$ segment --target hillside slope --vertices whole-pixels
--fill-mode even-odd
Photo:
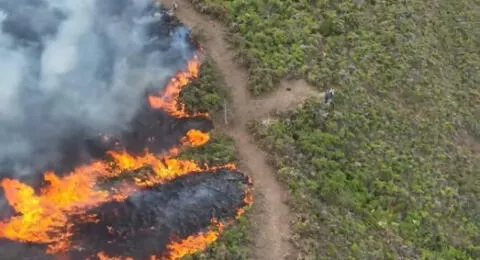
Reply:
[[[272,156],[282,179],[287,183],[294,198],[293,208],[299,213],[294,229],[296,233],[294,238],[304,257],[320,257],[340,259],[409,259],[416,258],[439,259],[480,259],[480,162],[479,158],[480,134],[480,31],[476,29],[480,20],[480,5],[477,0],[399,1],[365,0],[352,1],[232,0],[192,0],[198,10],[220,17],[230,28],[232,44],[238,49],[238,59],[250,68],[249,88],[255,95],[274,89],[282,77],[301,77],[320,88],[334,87],[337,91],[334,109],[325,117],[326,108],[315,100],[293,113],[286,113],[268,124],[257,123],[253,128],[256,135]]]

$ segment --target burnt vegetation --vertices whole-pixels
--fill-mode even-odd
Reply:
[[[249,219],[249,212],[247,207],[247,212],[241,216],[233,223],[226,228],[217,241],[210,246],[205,252],[200,252],[196,254],[184,257],[185,260],[231,259],[250,259],[250,252],[249,247],[251,243],[251,238],[248,231],[252,228]],[[187,159],[192,159],[200,163],[207,163],[213,166],[219,166],[232,162],[237,163],[237,158],[236,149],[232,138],[223,134],[213,131],[211,134],[212,138],[205,146],[190,148],[183,151],[180,158]]]
[[[214,171],[208,171],[181,176],[169,182],[144,189],[132,194],[124,201],[111,201],[77,215],[70,216],[74,231],[71,241],[71,249],[61,255],[73,259],[95,259],[98,252],[108,255],[127,257],[132,257],[136,259],[149,259],[151,255],[169,257],[167,247],[172,243],[207,230],[216,230],[211,221],[229,223],[236,218],[238,208],[245,206],[244,199],[245,193],[250,185],[248,178],[244,175],[236,171],[221,169]],[[45,254],[46,245],[30,244],[0,239],[0,247],[1,259],[55,259],[62,256]],[[152,169],[146,167],[132,172],[126,172],[117,179],[105,181],[102,186],[115,186],[115,180],[130,181],[134,178],[155,175]],[[87,216],[96,216],[89,221]],[[209,252],[215,252],[215,248]]]
[[[198,10],[218,17],[229,26],[233,45],[238,49],[238,57],[250,70],[250,89],[254,95],[266,92],[276,87],[279,80],[285,77],[303,77],[321,90],[336,88],[335,109],[329,111],[320,100],[311,100],[296,111],[278,114],[275,120],[252,123],[252,131],[272,157],[272,163],[278,170],[278,175],[288,186],[293,197],[292,208],[298,215],[294,226],[295,234],[293,238],[303,258],[342,259],[480,259],[480,186],[479,180],[480,114],[479,69],[480,65],[479,4],[475,0],[457,1],[317,1],[191,0]]]
[[[221,226],[234,222],[248,202],[250,185],[248,177],[234,170],[225,168],[206,170],[186,175],[141,189],[136,187],[134,193],[128,195],[125,200],[107,200],[93,207],[86,207],[85,212],[76,208],[68,212],[68,225],[58,229],[59,233],[72,228],[71,244],[57,255],[46,253],[49,242],[18,239],[18,241],[0,239],[0,259],[50,259],[64,257],[74,259],[94,259],[101,258],[97,253],[102,251],[107,255],[130,256],[136,259],[145,259],[154,254],[158,256],[173,253],[168,246],[173,242],[179,242],[186,238],[204,233],[218,226],[220,232]],[[55,161],[58,165],[48,167],[64,172],[95,159],[109,159],[107,151],[124,150],[133,155],[141,155],[147,149],[152,152],[164,152],[169,148],[179,145],[178,140],[189,130],[193,129],[207,132],[213,128],[211,121],[203,116],[192,118],[174,118],[165,111],[159,110],[153,111],[145,105],[138,108],[139,112],[128,121],[130,127],[119,129],[114,134],[108,133],[83,134],[81,130],[75,131],[66,138],[69,142],[62,142],[62,159]],[[226,91],[219,93],[222,81],[215,72],[214,64],[207,60],[201,67],[201,75],[182,94],[181,101],[185,101],[191,112],[204,111],[210,112],[219,108],[220,100],[228,96]],[[176,40],[184,42],[188,34],[185,28],[174,30],[181,25],[176,17],[163,15],[159,21],[149,24],[144,28],[148,35],[159,35],[141,49],[142,54],[169,49],[167,45]],[[188,158],[215,165],[230,163],[236,161],[232,141],[224,136],[219,135],[214,137],[208,145],[197,150],[192,148],[182,154],[182,158]],[[216,244],[205,253],[192,257],[209,259],[214,255],[222,255],[229,259],[244,258],[247,254],[237,248],[239,241],[247,241],[246,237],[240,239],[236,231],[244,228],[246,224],[245,219],[241,218],[239,223],[235,225],[223,235],[222,241]],[[113,178],[106,176],[95,179],[95,189],[114,191],[127,185],[135,186],[137,180],[151,179],[156,174],[151,166],[145,165],[139,169],[123,171]],[[193,55],[194,49],[190,43],[185,44],[187,54],[180,59],[173,54],[164,63],[177,67],[186,59]],[[99,1],[101,12],[105,7],[113,15],[122,10],[108,9],[113,5],[121,9],[131,1]],[[44,215],[38,194],[26,194],[35,199],[32,215],[41,219]],[[166,11],[162,7],[158,10],[150,6],[138,16],[143,18],[147,13],[155,17]],[[2,202],[2,209],[6,219],[15,217],[14,212]],[[52,180],[45,179],[45,183],[36,182],[32,186],[41,190],[42,185],[53,187]],[[158,87],[145,88],[148,93],[161,91]],[[112,169],[122,166],[108,162]],[[190,252],[195,252],[199,249],[197,244]],[[29,193],[29,186],[20,186]],[[144,59],[146,54],[140,58],[131,63]],[[179,255],[185,254],[181,247]],[[1,8],[9,5],[0,3]],[[55,234],[56,230],[51,229],[50,233]],[[200,102],[196,102],[196,97],[200,97]],[[17,215],[27,215],[24,211]],[[229,238],[233,233],[234,239]],[[172,68],[172,73],[177,70]]]
[[[131,195],[126,201],[106,203],[88,212],[97,216],[98,220],[94,222],[81,223],[75,226],[75,235],[72,240],[82,246],[82,251],[72,253],[73,259],[84,259],[89,255],[93,255],[101,249],[108,255],[132,256],[136,259],[147,259],[154,253],[158,254],[166,251],[166,247],[174,236],[181,240],[193,234],[207,230],[210,226],[213,219],[227,223],[236,217],[237,207],[242,207],[245,188],[249,181],[242,173],[224,170],[219,171],[199,173],[183,176],[167,183],[149,188]],[[155,174],[150,171],[144,169],[142,174]]]

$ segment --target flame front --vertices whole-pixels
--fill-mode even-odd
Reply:
[[[134,178],[138,187],[151,186],[162,183],[192,172],[200,171],[202,168],[193,161],[170,158],[160,158],[150,153],[146,153],[142,156],[135,157],[125,152],[109,152],[113,159],[112,163],[98,161],[86,166],[79,167],[64,177],[60,178],[52,172],[44,173],[44,179],[48,184],[41,190],[39,196],[35,194],[33,188],[16,180],[4,179],[0,184],[4,190],[8,201],[19,215],[12,218],[7,222],[0,224],[0,237],[26,242],[41,243],[52,243],[51,248],[52,252],[67,249],[57,245],[61,244],[68,245],[65,241],[70,237],[67,214],[80,213],[101,203],[127,197],[138,189],[125,189],[108,192],[98,190],[96,186],[99,179],[117,176],[122,172],[134,170],[147,165],[151,166],[155,174],[147,179]]]
[[[224,224],[218,222],[215,218],[212,221],[212,226],[209,231],[189,236],[185,239],[175,242],[168,245],[170,259],[179,259],[186,255],[192,254],[198,251],[202,251],[206,249],[208,245],[216,241],[219,235],[224,229]]]
[[[156,109],[160,109],[166,112],[170,115],[179,118],[183,118],[195,116],[209,116],[205,113],[199,113],[191,114],[187,113],[186,106],[178,101],[180,94],[181,90],[189,83],[190,79],[199,77],[200,64],[199,60],[197,56],[195,56],[194,59],[188,62],[187,70],[179,73],[173,78],[170,81],[160,94],[160,96],[152,95],[148,96],[148,100],[151,108]]]
[[[43,173],[46,184],[37,194],[32,187],[13,179],[3,179],[0,184],[4,191],[6,198],[17,214],[6,221],[0,223],[0,238],[48,245],[47,253],[57,253],[69,250],[72,226],[68,221],[68,216],[73,214],[81,216],[90,221],[95,221],[96,215],[86,215],[87,210],[109,201],[126,199],[130,195],[142,188],[160,184],[174,179],[185,174],[192,173],[207,169],[212,170],[216,169],[205,165],[200,165],[191,160],[183,160],[172,158],[180,154],[181,147],[173,147],[163,155],[156,155],[146,151],[142,156],[134,156],[124,151],[109,151],[110,161],[96,161],[87,165],[79,166],[63,177],[59,177],[53,172]],[[199,69],[199,62],[197,58],[189,62],[187,71],[178,73],[166,87],[160,96],[148,96],[148,102],[152,108],[164,110],[170,115],[176,117],[190,117],[183,104],[179,104],[178,99],[181,90],[191,78],[198,77]],[[193,235],[183,240],[173,242],[167,246],[169,253],[168,259],[175,259],[204,249],[218,238],[219,234],[223,229],[223,224],[215,221],[207,232]],[[152,167],[154,176],[140,177],[133,177],[134,185],[124,185],[106,190],[98,187],[101,180],[112,178],[146,166]],[[181,140],[182,146],[201,146],[208,142],[210,138],[209,134],[194,129],[189,131]],[[130,257],[124,258],[110,257],[100,251],[96,257],[100,259],[115,259],[134,260]],[[251,197],[248,191],[244,201],[246,205],[251,204]],[[235,164],[229,164],[217,168],[226,168],[235,169]],[[243,214],[243,209],[239,209],[238,215]],[[152,255],[152,259],[160,259]]]
[[[193,146],[201,146],[208,142],[210,140],[210,136],[198,130],[193,129],[193,130],[188,131],[185,137],[183,138],[182,139],[182,143],[186,144],[190,144]]]
[[[64,242],[71,235],[68,229],[66,212],[70,212],[82,207],[94,206],[109,199],[109,195],[105,192],[99,191],[94,188],[95,184],[95,180],[98,176],[111,174],[108,170],[107,165],[101,162],[96,162],[89,165],[76,168],[70,175],[63,178],[59,178],[52,172],[48,172],[43,175],[47,185],[41,190],[39,195],[36,195],[33,188],[16,180],[4,179],[0,184],[4,190],[8,201],[19,215],[12,218],[8,222],[0,224],[0,237],[27,242],[41,243]]]

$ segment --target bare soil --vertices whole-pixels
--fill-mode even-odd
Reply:
[[[205,49],[217,64],[225,78],[226,84],[232,88],[232,104],[229,104],[233,114],[228,125],[224,124],[223,119],[215,122],[216,128],[232,137],[236,144],[240,160],[240,168],[252,177],[255,187],[255,200],[251,220],[254,229],[253,238],[254,246],[252,250],[254,259],[270,259],[274,260],[295,258],[295,253],[289,239],[291,234],[290,229],[291,214],[287,205],[289,191],[276,180],[274,169],[268,165],[267,156],[255,143],[248,131],[247,124],[250,120],[257,119],[267,116],[272,111],[292,108],[302,102],[306,97],[314,95],[320,97],[321,95],[302,80],[290,81],[283,81],[277,90],[266,96],[255,98],[250,95],[247,88],[248,74],[247,70],[234,61],[235,53],[226,41],[226,30],[223,25],[207,16],[196,12],[188,0],[177,0],[178,7],[174,14],[189,27],[202,29],[205,37]],[[169,8],[173,0],[163,0],[164,4]]]

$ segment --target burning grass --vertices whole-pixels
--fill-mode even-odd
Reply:
[[[185,255],[206,249],[209,244],[215,241],[223,230],[225,225],[229,223],[242,213],[240,209],[250,203],[249,180],[246,176],[236,171],[228,169],[215,170],[188,174],[168,182],[137,190],[122,200],[113,200],[77,213],[71,213],[66,216],[66,224],[69,228],[69,242],[56,240],[50,246],[50,253],[56,252],[50,258],[66,255],[74,259],[129,259],[176,259]],[[18,252],[16,257],[25,258],[29,251],[38,250],[45,243],[33,243],[31,250],[26,250],[25,254]],[[149,170],[143,169],[143,176],[156,175],[151,168]],[[13,243],[4,241],[0,246],[9,245]],[[49,230],[57,236],[59,231]],[[45,257],[49,259],[47,254],[43,253]],[[68,244],[68,248],[61,247]]]
[[[184,135],[177,139],[162,135],[165,131],[165,121],[174,132],[178,122],[208,121],[208,113],[188,113],[184,105],[179,102],[180,93],[190,80],[199,75],[199,60],[196,55],[187,65],[186,69],[178,73],[160,93],[149,94],[146,101],[148,108],[141,111],[132,124],[133,131],[118,137],[101,133],[97,142],[99,157],[78,166],[66,174],[60,174],[50,171],[43,173],[43,183],[39,188],[25,184],[16,179],[6,178],[0,182],[6,198],[14,213],[0,221],[0,249],[15,259],[32,259],[32,254],[39,259],[48,259],[66,257],[76,259],[176,259],[205,249],[218,238],[224,227],[244,213],[244,207],[252,203],[250,191],[251,180],[237,171],[231,162],[212,167],[204,162],[178,158],[184,148],[191,149],[205,145],[211,136],[200,128],[183,129]],[[166,116],[167,120],[159,121],[158,112]],[[24,249],[10,251],[9,247],[18,247]],[[143,147],[143,152],[138,152],[138,147]],[[164,148],[166,142],[168,149]]]
[[[205,249],[207,245],[215,241],[225,225],[243,213],[243,207],[251,203],[249,191],[238,185],[250,183],[247,178],[235,171],[235,166],[231,164],[213,167],[186,159],[175,159],[180,153],[182,147],[197,147],[206,144],[210,138],[209,134],[196,129],[191,129],[179,141],[180,145],[160,154],[153,154],[147,150],[141,155],[134,155],[125,150],[119,151],[112,150],[107,152],[108,160],[97,160],[89,164],[80,166],[62,177],[53,172],[45,172],[44,177],[45,184],[37,194],[33,188],[15,179],[5,179],[0,182],[8,201],[17,214],[0,223],[0,237],[13,241],[19,241],[44,246],[46,252],[56,256],[64,254],[82,258],[95,257],[102,259],[116,259],[111,257],[117,256],[134,257],[131,259],[146,259],[151,256],[173,259]],[[146,204],[139,209],[131,208],[138,197]],[[93,232],[100,239],[93,242],[86,240],[88,232]],[[165,216],[169,216],[168,223],[160,224],[159,219],[165,221]],[[146,241],[154,241],[149,248],[145,248]],[[126,230],[111,235],[112,230]],[[161,210],[155,214],[148,210]],[[175,111],[170,115],[177,116]],[[195,198],[201,200],[195,203]]]
[[[135,193],[122,202],[114,201],[102,205],[87,212],[88,215],[96,215],[97,219],[93,222],[85,222],[74,225],[75,234],[72,238],[72,244],[82,245],[82,251],[72,253],[76,257],[84,258],[98,252],[98,248],[105,248],[104,254],[111,256],[133,257],[135,259],[148,259],[154,251],[159,258],[164,257],[174,259],[202,250],[217,239],[225,224],[235,219],[238,213],[238,209],[244,207],[245,190],[248,180],[243,174],[229,170],[219,170],[211,172],[205,172],[183,176],[161,185],[157,185]],[[89,236],[91,232],[95,232],[96,236]]]
[[[8,201],[18,214],[7,221],[2,223],[0,227],[1,236],[8,239],[39,244],[48,244],[48,253],[58,253],[72,250],[71,240],[77,232],[73,231],[74,226],[71,222],[71,216],[76,216],[76,219],[96,222],[98,214],[86,211],[110,203],[124,204],[129,197],[145,188],[149,188],[175,181],[180,177],[192,173],[204,171],[215,171],[225,173],[225,169],[234,170],[235,166],[231,164],[213,168],[206,165],[200,165],[192,160],[175,159],[168,157],[178,155],[180,147],[171,149],[160,157],[148,152],[141,156],[134,156],[126,152],[109,151],[110,161],[97,161],[88,165],[81,166],[63,177],[58,176],[52,172],[45,173],[44,178],[47,184],[41,188],[40,194],[36,194],[33,188],[13,179],[4,179],[1,183]],[[186,146],[194,147],[205,144],[209,139],[209,135],[197,130],[192,130],[180,141]],[[211,235],[206,237],[206,245],[196,249],[204,249],[211,239]],[[178,247],[183,243],[179,242],[176,249],[181,251]],[[237,211],[236,204],[231,209]],[[180,218],[175,218],[181,224]],[[199,208],[194,208],[200,212]],[[249,199],[245,204],[249,203]]]
[[[197,78],[199,75],[200,63],[197,55],[194,59],[188,62],[187,70],[176,75],[167,85],[162,92],[160,96],[152,95],[149,96],[148,99],[150,106],[155,109],[161,109],[165,111],[169,114],[176,117],[180,118],[196,116],[209,116],[205,113],[197,113],[191,114],[187,113],[187,110],[185,104],[179,103],[178,100],[181,91],[189,82],[191,78]]]

